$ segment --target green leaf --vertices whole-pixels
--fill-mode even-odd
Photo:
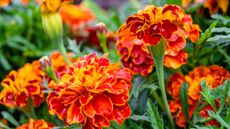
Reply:
[[[226,80],[228,81],[225,81],[223,85],[222,85],[218,87],[222,87],[223,91],[222,89],[219,93],[222,93],[222,96],[220,98],[220,107],[218,109],[218,113],[220,113],[223,109],[226,102],[227,97],[230,89],[230,80]]]
[[[182,110],[185,116],[185,118],[188,124],[190,120],[189,119],[189,111],[188,96],[188,84],[187,83],[183,83],[181,88],[180,89],[180,98],[182,106]]]
[[[0,123],[0,127],[6,129],[11,129],[9,127],[1,122]]]
[[[153,5],[158,6],[164,6],[166,4],[166,0],[153,0]]]
[[[218,114],[214,113],[213,111],[209,110],[208,113],[211,117],[215,118],[220,124],[228,129],[230,129],[230,125],[227,124],[225,120],[224,122],[224,118],[223,120],[222,117]]]
[[[226,121],[230,121],[230,104],[228,104],[226,117],[225,118]]]
[[[211,31],[214,33],[221,33],[225,32],[226,33],[230,33],[230,29],[226,27],[217,27],[219,28],[215,28]]]
[[[166,3],[169,4],[181,5],[181,0],[166,0]]]
[[[230,43],[230,34],[228,35],[218,35],[208,38],[207,42],[215,42],[219,44],[226,43],[230,44],[229,41]]]
[[[205,101],[209,103],[216,112],[215,100],[213,94],[212,96],[212,92],[211,89],[207,86],[205,81],[201,82],[202,91],[201,94],[203,96]]]
[[[3,117],[4,118],[10,122],[12,124],[16,126],[17,126],[21,125],[16,121],[12,115],[5,111],[2,111],[1,113]]]
[[[8,71],[8,70],[12,69],[12,67],[6,58],[1,52],[0,54],[0,64],[3,68],[4,70]]]
[[[217,25],[218,21],[215,21],[215,22],[211,24],[209,28],[205,31],[197,42],[197,45],[200,45],[206,41],[212,34],[213,27],[214,29],[216,25]]]
[[[148,100],[147,104],[148,110],[147,108],[147,112],[149,116],[150,122],[151,120],[151,125],[153,129],[164,129],[163,121],[158,112],[158,110],[155,105],[150,101],[152,100]]]
[[[145,121],[150,122],[150,120],[148,116],[140,115],[132,115],[128,118],[133,120],[136,121]]]

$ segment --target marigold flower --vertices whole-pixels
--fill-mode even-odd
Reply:
[[[128,32],[126,34],[126,32],[119,35],[116,44],[118,51],[121,56],[121,61],[125,67],[130,68],[134,74],[140,74],[144,76],[148,75],[153,69],[153,65],[154,63],[152,57],[148,51],[146,46],[145,46],[143,41],[136,38],[137,37],[133,35]]]
[[[55,90],[48,95],[47,101],[49,108],[49,112],[52,114],[57,114],[59,118],[63,120],[67,126],[68,125],[78,123],[82,124],[83,129],[92,129],[96,128],[101,129],[110,125],[110,121],[114,120],[121,124],[124,120],[128,118],[130,114],[130,109],[128,103],[129,94],[129,90],[131,86],[131,73],[128,69],[119,67],[119,64],[110,64],[108,59],[105,57],[98,58],[95,53],[87,56],[85,56],[79,59],[65,71],[59,79],[60,81],[56,83],[53,81],[48,85]]]
[[[201,82],[205,80],[209,88],[213,89],[219,86],[224,83],[227,79],[230,79],[230,73],[222,67],[217,65],[213,65],[208,67],[202,66],[200,66],[192,70],[189,74],[185,76],[180,73],[173,74],[169,79],[169,81],[167,85],[167,89],[168,93],[172,96],[172,100],[169,102],[169,106],[172,113],[176,119],[177,126],[184,127],[186,126],[186,122],[182,110],[180,100],[180,95],[179,97],[180,90],[182,83],[186,82],[189,86],[188,90],[189,104],[189,113],[193,114],[194,106],[196,106],[201,95],[200,93],[202,90],[200,84]],[[209,110],[213,110],[210,105],[207,105],[204,109],[199,112],[199,115],[204,118],[208,118],[209,116],[207,111]],[[208,125],[212,125],[217,126],[220,124],[215,120],[213,120],[205,123]],[[219,105],[219,101],[216,101],[216,106],[218,109]]]
[[[226,15],[228,8],[229,4],[229,0],[206,0],[204,4],[204,7],[209,9],[209,13],[212,14],[217,13],[219,9],[221,9],[224,15],[225,13]]]
[[[18,127],[15,129],[51,129],[55,126],[52,124],[47,122],[42,119],[40,120],[36,120],[36,121],[32,119],[30,119],[29,122]]]
[[[1,0],[0,3],[0,7],[8,6],[10,4],[11,0]]]
[[[36,106],[40,105],[43,100],[43,94],[42,90],[44,89],[43,87],[42,80],[45,75],[45,74],[41,69],[39,61],[35,61],[31,64],[26,64],[21,68],[17,71],[12,71],[8,74],[6,78],[2,80],[1,85],[3,86],[3,90],[0,93],[0,103],[6,106],[12,107],[17,106],[22,107],[26,105],[29,98],[31,97],[33,100],[34,106]]]
[[[60,7],[61,7],[66,4],[74,1],[72,0],[43,0],[41,4],[41,12],[44,13],[54,13],[59,11]]]
[[[166,39],[166,43],[165,64],[168,67],[177,68],[186,63],[187,55],[183,50],[186,44],[186,38],[190,38],[192,42],[196,42],[198,39],[200,30],[198,25],[192,24],[192,19],[186,18],[190,15],[186,15],[182,8],[178,6],[172,5],[166,5],[163,7],[147,6],[146,8],[127,18],[126,23],[122,25],[118,32],[118,33],[122,33],[127,30],[134,35],[139,39],[143,41],[145,45],[155,46],[159,43],[162,38]]]
[[[64,23],[70,25],[70,26],[72,30],[73,31],[81,27],[82,26],[87,25],[87,22],[91,22],[95,17],[93,13],[86,7],[82,4],[78,4],[80,5],[69,5],[63,6],[60,10],[60,14],[62,18],[63,22]]]

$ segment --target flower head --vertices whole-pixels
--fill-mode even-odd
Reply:
[[[0,93],[0,103],[1,103],[6,106],[12,107],[16,106],[21,107],[25,106],[27,103],[29,98],[31,97],[35,106],[36,106],[40,105],[43,100],[43,94],[42,90],[44,89],[43,87],[42,80],[45,75],[45,74],[42,70],[38,61],[35,61],[31,64],[27,64],[25,65],[17,71],[12,71],[8,74],[6,78],[2,80],[1,84],[3,87],[2,91]]]
[[[93,21],[95,17],[91,10],[87,8],[87,7],[82,4],[78,4],[80,5],[69,5],[63,6],[60,10],[60,14],[62,18],[63,22],[64,23],[70,25],[71,29],[74,30],[75,30],[81,27],[82,26],[87,25],[87,23]]]
[[[51,129],[55,126],[52,124],[47,122],[42,119],[40,120],[36,120],[36,121],[32,119],[30,119],[29,122],[18,127],[15,129]]]
[[[148,75],[153,69],[153,65],[154,63],[152,58],[149,52],[148,51],[146,46],[145,46],[143,41],[139,39],[137,39],[137,37],[128,32],[124,32],[119,35],[116,44],[118,51],[121,56],[121,61],[125,67],[130,68],[134,74],[140,74],[144,76]]]
[[[54,13],[59,11],[60,7],[61,7],[67,3],[69,3],[73,1],[74,0],[43,0],[41,4],[41,11],[43,14],[46,13]]]
[[[189,116],[190,120],[194,111],[194,109],[199,100],[201,96],[200,91],[201,93],[202,89],[200,85],[201,82],[205,80],[209,88],[213,89],[219,86],[224,83],[227,79],[230,79],[230,73],[222,67],[215,65],[213,65],[208,67],[202,66],[200,66],[192,70],[188,75],[184,76],[183,74],[179,73],[173,74],[169,79],[168,85],[167,86],[167,90],[168,92],[172,97],[174,99],[169,102],[169,106],[172,113],[176,118],[176,122],[178,126],[182,127],[186,127],[186,123],[182,109],[180,101],[180,90],[182,83],[186,82],[189,86],[188,91],[189,103],[188,101],[189,107],[189,114],[190,112]],[[210,105],[207,105],[204,109],[199,112],[199,115],[204,118],[208,118],[209,117],[208,110],[213,110]],[[213,120],[205,123],[208,125],[219,125],[219,123],[215,120]],[[216,100],[216,106],[218,109],[219,105],[219,101],[217,100]]]
[[[78,123],[82,124],[83,129],[91,129],[95,128],[102,129],[102,127],[108,127],[111,120],[116,120],[120,125],[130,114],[130,110],[129,106],[127,102],[129,97],[129,90],[131,86],[131,73],[128,69],[119,67],[119,64],[110,64],[108,59],[105,57],[98,58],[95,53],[87,56],[85,56],[79,59],[62,74],[59,79],[60,80],[58,83],[52,82],[48,85],[55,90],[48,95],[47,101],[49,108],[49,112],[52,114],[57,114],[59,118],[63,120],[67,126],[68,125]]]
[[[8,6],[10,4],[11,0],[1,0],[0,3],[0,7]]]
[[[192,24],[192,18],[185,14],[185,13],[181,7],[173,5],[166,5],[163,7],[147,6],[146,8],[127,18],[126,23],[122,25],[118,32],[118,33],[122,33],[127,30],[139,39],[143,41],[145,45],[150,46],[154,46],[160,43],[160,42],[163,37],[166,41],[165,64],[168,67],[177,68],[186,63],[187,53],[183,50],[186,44],[186,38],[190,38],[192,42],[196,42],[198,39],[200,30],[198,25]]]

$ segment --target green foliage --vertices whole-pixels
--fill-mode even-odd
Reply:
[[[189,112],[188,97],[188,84],[187,83],[183,83],[180,89],[180,98],[182,106],[182,110],[185,116],[186,122],[188,122],[188,124],[190,120],[189,119]]]
[[[156,106],[150,101],[152,100],[148,100],[147,104],[147,108],[148,106],[147,112],[149,116],[149,118],[151,122],[152,129],[164,129],[163,120],[160,116],[158,112],[158,110]]]

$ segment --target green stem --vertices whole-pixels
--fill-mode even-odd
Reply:
[[[66,50],[64,45],[63,38],[62,37],[58,38],[60,40],[57,41],[58,45],[58,49],[59,49],[66,63],[70,66],[71,64],[70,60],[68,59]]]
[[[158,93],[154,90],[151,91],[151,96],[155,99],[161,108],[161,109],[166,110],[163,103],[162,104],[162,100],[159,96]]]
[[[33,103],[33,101],[30,97],[26,105],[27,106],[21,107],[19,108],[25,113],[27,117],[35,119],[37,119],[37,118],[35,114]]]
[[[157,45],[153,46],[148,46],[149,51],[151,54],[154,60],[157,74],[159,85],[161,90],[161,94],[163,101],[163,103],[167,113],[167,117],[168,116],[171,128],[171,129],[175,129],[175,127],[172,115],[171,114],[168,104],[166,92],[165,88],[164,79],[164,69],[163,64],[165,51],[166,47],[165,45],[165,41],[163,38]]]
[[[106,39],[107,41],[106,36],[105,34],[98,34],[99,40],[100,40],[100,44],[104,53],[108,53],[109,52],[107,46]]]

